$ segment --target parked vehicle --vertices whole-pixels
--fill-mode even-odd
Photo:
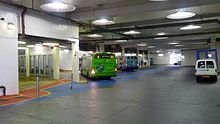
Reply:
[[[203,59],[201,60],[197,60],[195,69],[196,69],[195,75],[196,77],[196,81],[199,82],[203,79],[206,78],[212,79],[213,82],[217,82],[217,76],[218,74],[216,61],[213,59]]]
[[[117,61],[117,65],[118,69],[128,71],[135,71],[133,70],[138,69],[138,58],[135,56],[125,56],[123,57],[118,57]]]
[[[82,75],[83,75],[90,78],[108,78],[115,77],[117,72],[116,63],[116,58],[114,54],[109,52],[104,52],[102,53],[95,53],[91,55],[85,56],[82,57],[82,64],[81,71]]]

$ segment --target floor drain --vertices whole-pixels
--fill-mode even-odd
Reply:
[[[220,104],[218,104],[217,107],[220,107]]]

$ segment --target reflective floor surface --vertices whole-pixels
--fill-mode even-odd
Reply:
[[[49,89],[47,90],[53,93],[49,96],[36,99],[26,102],[0,108],[0,124],[220,124],[220,86],[218,81],[216,84],[209,84],[207,83],[199,84],[195,82],[194,74],[194,69],[190,67],[179,67],[167,66],[165,67],[158,67],[147,69],[141,69],[135,72],[121,72],[117,74],[119,75],[111,80],[102,80],[89,81],[89,84],[78,84],[72,83],[73,89],[70,89],[71,83]]]

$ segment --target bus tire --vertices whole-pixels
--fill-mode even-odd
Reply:
[[[212,79],[213,83],[216,83],[217,81],[217,76],[214,76]]]
[[[196,81],[198,84],[201,80],[200,76],[196,76]]]

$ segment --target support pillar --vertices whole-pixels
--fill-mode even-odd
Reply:
[[[138,57],[139,56],[139,52],[140,52],[138,48],[137,51],[136,56]]]
[[[56,45],[53,49],[53,75],[54,79],[59,80],[60,78],[59,63],[59,47],[57,46]]]
[[[26,67],[26,77],[29,78],[30,76],[30,48],[26,48],[25,55],[26,53],[26,62],[25,67],[26,65],[25,69]]]
[[[105,45],[106,44],[103,43],[99,44],[99,52],[105,52]]]
[[[121,56],[125,56],[125,47],[121,47],[122,51],[121,52]]]
[[[72,43],[72,77],[73,79],[72,80],[76,82],[79,82],[80,81],[79,68],[79,40],[76,40],[76,41]]]

